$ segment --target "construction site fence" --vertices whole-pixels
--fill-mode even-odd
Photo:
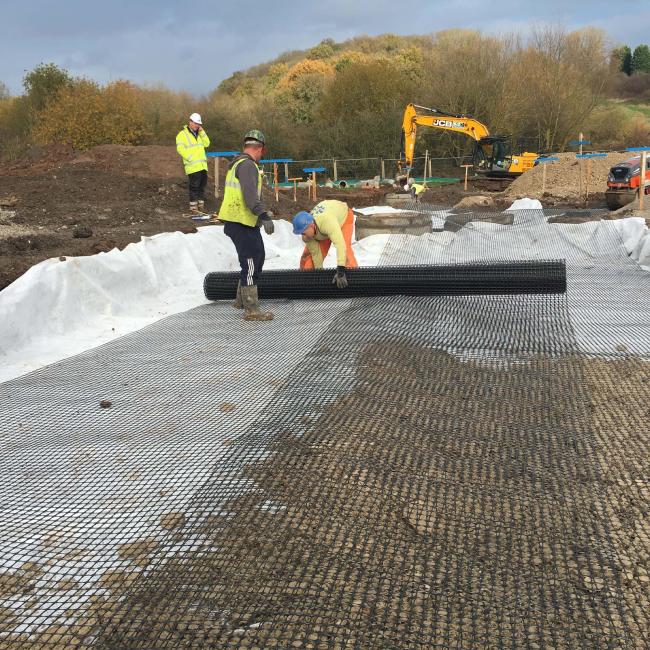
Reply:
[[[400,158],[375,156],[358,158],[325,158],[296,160],[286,163],[277,163],[277,183],[291,184],[291,179],[309,180],[310,173],[304,171],[304,168],[323,167],[324,171],[317,173],[317,182],[349,180],[394,179],[398,174]],[[471,162],[473,156],[448,156],[442,157],[423,155],[414,158],[410,173],[413,177],[459,177],[463,174],[459,166]],[[624,149],[598,150],[583,151],[587,154],[604,153],[618,153],[622,156],[629,156],[631,152]],[[267,163],[262,166],[269,182],[273,183],[275,179],[273,163]],[[557,153],[543,153],[544,157],[552,157]],[[564,153],[581,153],[576,150]]]
[[[365,158],[338,158],[297,160],[287,163],[277,163],[278,183],[293,183],[289,179],[296,178],[306,180],[312,175],[303,168],[324,168],[324,171],[317,173],[317,182],[323,182],[329,180],[336,182],[343,180],[363,180],[377,178],[382,179],[394,179],[398,173],[399,158],[369,157]],[[429,171],[428,175],[447,176],[456,176],[458,172],[458,165],[471,160],[471,156],[455,157],[432,157],[426,156],[426,160]],[[412,169],[415,175],[423,175],[425,168],[425,156],[414,158]],[[261,165],[269,182],[273,183],[275,179],[273,162]]]

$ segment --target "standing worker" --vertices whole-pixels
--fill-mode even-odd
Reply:
[[[224,197],[218,218],[225,223],[224,233],[234,242],[241,268],[241,273],[234,306],[245,310],[244,320],[261,321],[273,320],[272,312],[262,312],[259,305],[257,281],[261,273],[265,258],[264,243],[259,229],[262,225],[267,235],[274,233],[273,214],[263,206],[261,201],[262,183],[262,175],[257,163],[262,158],[265,148],[265,139],[262,132],[255,129],[245,134],[243,153],[235,157],[229,166],[225,181]]]
[[[205,150],[210,144],[210,140],[202,126],[202,119],[198,113],[191,113],[189,121],[178,134],[176,138],[176,148],[182,158],[185,172],[188,176],[189,188],[189,203],[190,217],[204,213],[204,192],[207,182],[207,175],[208,165]]]
[[[333,242],[337,253],[337,270],[332,282],[342,289],[348,286],[345,269],[358,267],[351,243],[354,226],[354,216],[352,211],[345,202],[337,200],[324,200],[319,203],[309,212],[302,211],[295,215],[292,223],[294,234],[301,235],[306,245],[300,260],[300,270],[323,269],[323,261]]]

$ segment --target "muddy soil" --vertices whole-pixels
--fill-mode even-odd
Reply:
[[[135,147],[104,145],[85,152],[76,152],[69,147],[57,146],[31,149],[19,162],[0,164],[0,201],[7,200],[11,205],[0,210],[0,291],[36,263],[52,257],[90,255],[139,241],[141,237],[171,231],[194,232],[196,223],[186,217],[188,197],[186,176],[174,147],[160,146]],[[280,192],[278,203],[271,189],[264,188],[264,199],[278,218],[291,218],[296,211],[313,207],[305,189],[298,189],[297,202],[293,202],[293,190]],[[358,207],[382,203],[387,188],[351,191],[331,189],[319,194],[318,199],[338,198]],[[214,198],[214,169],[211,163],[206,197],[206,209],[211,212],[217,211],[221,203]],[[223,188],[225,170],[222,164],[220,181]]]
[[[170,231],[194,232],[197,224],[183,214],[187,212],[187,181],[174,146],[142,146],[103,145],[84,152],[78,152],[65,145],[31,148],[19,161],[0,164],[0,291],[36,263],[52,257],[90,255],[125,246],[143,237]],[[485,180],[470,181],[466,192],[462,183],[434,185],[422,197],[424,202],[446,207],[455,205],[464,198],[487,193]],[[317,200],[334,198],[346,201],[353,207],[385,204],[385,194],[394,191],[390,186],[376,188],[319,188]],[[305,188],[298,189],[296,203],[293,199],[293,189],[280,191],[277,203],[273,190],[264,188],[265,202],[278,218],[290,219],[296,212],[314,206]],[[586,203],[574,193],[566,192],[564,182],[560,192],[547,192],[540,197],[546,207],[604,207],[603,196],[593,194]],[[529,180],[519,179],[504,192],[489,192],[491,205],[480,210],[499,212],[507,208],[521,191],[534,189],[537,170],[533,170]],[[211,163],[206,198],[206,209],[210,212],[218,211],[221,202],[214,198],[214,167]],[[222,188],[226,169],[222,164],[219,183]]]
[[[58,624],[27,640],[47,644],[56,636],[64,648],[92,638],[94,648],[301,648],[310,649],[483,648],[647,648],[650,641],[648,438],[644,424],[650,392],[647,363],[632,357],[618,360],[539,357],[511,367],[460,361],[445,353],[415,346],[370,344],[359,359],[353,389],[319,413],[310,413],[271,441],[273,455],[245,465],[243,473],[255,486],[249,493],[209,506],[214,509],[177,529],[172,542],[190,550],[148,563],[155,549],[133,555],[131,567],[107,577],[106,588],[73,625]],[[245,441],[233,446],[234,457],[246,457]],[[409,400],[394,399],[408,386]]]

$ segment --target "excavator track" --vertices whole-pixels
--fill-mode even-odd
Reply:
[[[472,187],[477,190],[492,192],[500,192],[504,190],[513,182],[514,178],[510,177],[500,177],[496,178],[484,177],[478,177],[471,180]]]

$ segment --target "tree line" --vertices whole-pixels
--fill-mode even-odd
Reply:
[[[405,37],[388,34],[377,37],[358,37],[339,44],[328,38],[307,51],[290,51],[267,63],[234,74],[201,99],[163,87],[142,87],[122,79],[105,85],[75,77],[53,64],[41,64],[24,76],[24,94],[12,98],[0,84],[0,143],[5,155],[19,155],[29,144],[68,143],[80,150],[104,143],[129,144],[170,144],[191,111],[201,112],[215,149],[238,149],[242,133],[253,127],[263,129],[270,143],[270,154],[301,159],[333,158],[396,157],[400,151],[401,114],[408,102],[473,116],[488,125],[492,133],[512,134],[541,151],[563,151],[581,130],[601,149],[650,143],[650,122],[642,113],[632,114],[609,96],[650,101],[650,70],[645,69],[648,46],[638,46],[631,54],[628,74],[626,46],[611,50],[604,32],[591,28],[570,32],[557,28],[534,29],[527,39],[516,36],[490,36],[474,30],[448,30],[429,35]],[[423,128],[417,146],[435,156],[462,156],[471,146],[466,137]]]

